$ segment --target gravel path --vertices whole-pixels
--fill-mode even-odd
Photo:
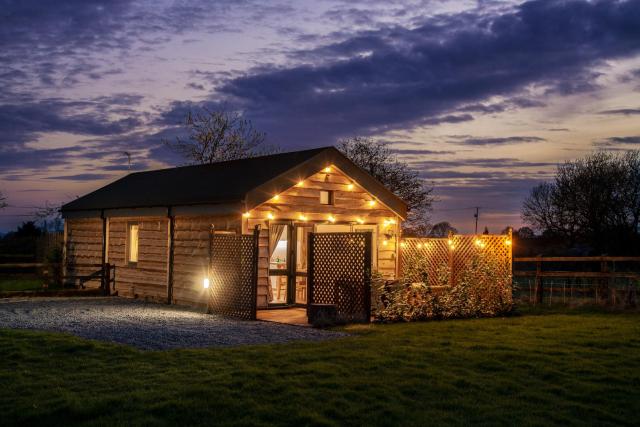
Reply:
[[[170,306],[116,297],[94,298],[50,298],[8,299],[0,300],[0,328],[32,329],[70,333],[85,338],[126,344],[142,349],[155,350],[181,348],[195,348],[252,344],[281,343],[298,340],[324,340],[345,336],[345,333],[258,321],[244,321],[227,319],[184,307]]]

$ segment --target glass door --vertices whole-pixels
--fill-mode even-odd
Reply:
[[[294,302],[296,304],[307,304],[307,283],[308,261],[308,249],[309,233],[313,231],[313,226],[295,226],[295,239],[296,243],[295,260],[295,268],[294,287],[293,291],[295,295]]]
[[[269,224],[269,279],[268,298],[269,304],[286,304],[289,302],[290,252],[290,225],[286,224]]]

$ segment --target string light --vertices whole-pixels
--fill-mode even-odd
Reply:
[[[327,219],[328,219],[328,221],[333,223],[337,220],[336,219],[333,215],[329,215]]]
[[[418,243],[417,246],[418,249],[422,248],[423,244],[422,243]]]
[[[246,211],[248,212],[245,212],[241,215],[245,218],[249,218],[250,216],[250,212]]]
[[[273,196],[273,200],[276,201],[278,201],[280,198],[281,197],[277,194]]]
[[[368,203],[369,206],[371,207],[375,206],[376,202],[375,200],[370,200]]]
[[[269,220],[273,220],[275,217],[273,213],[271,212],[270,211],[267,215],[267,217]]]
[[[297,184],[298,187],[303,187],[304,185],[304,181],[302,180],[300,180]]]
[[[386,240],[383,240],[383,244],[385,247],[388,243],[388,240],[384,239]]]
[[[304,214],[300,214],[299,217],[300,220],[303,221],[307,221],[307,217]]]
[[[505,242],[506,245],[508,246],[512,245],[512,240],[510,239],[506,239]]]
[[[402,241],[401,243],[400,241],[400,246],[402,247],[406,247],[406,242]]]
[[[354,186],[355,185],[351,183],[347,185],[347,189],[349,190],[353,190]]]
[[[207,289],[208,287],[209,289],[210,282],[209,284],[209,279],[205,277],[203,280],[203,288]]]
[[[364,224],[364,219],[363,219],[359,217],[356,220],[356,222],[360,224]]]
[[[325,167],[324,170],[325,173],[330,173],[331,171],[331,167],[327,166],[329,167]]]

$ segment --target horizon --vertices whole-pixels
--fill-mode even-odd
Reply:
[[[339,139],[360,135],[388,143],[399,160],[406,162],[434,187],[437,198],[430,222],[448,221],[463,234],[473,232],[475,207],[480,206],[479,233],[487,226],[493,234],[508,226],[521,228],[520,207],[532,186],[552,178],[558,164],[601,150],[624,152],[640,145],[640,0],[612,1],[490,1],[417,0],[394,3],[329,0],[318,2],[226,2],[188,5],[172,1],[150,2],[70,0],[53,4],[38,1],[5,4],[0,39],[0,189],[10,206],[0,211],[0,234],[14,229],[41,206],[63,204],[126,175],[130,171],[125,151],[131,154],[131,172],[178,166],[185,161],[162,144],[184,132],[180,123],[190,108],[225,108],[241,112],[267,137],[266,144],[292,151],[335,145]]]

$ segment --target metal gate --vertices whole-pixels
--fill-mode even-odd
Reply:
[[[258,225],[252,234],[246,235],[231,233],[216,233],[211,229],[209,251],[209,287],[208,312],[239,319],[256,320],[258,245],[260,227]]]
[[[338,319],[345,322],[369,322],[371,315],[371,255],[372,233],[368,232],[361,233],[350,232],[348,233],[310,233],[309,242],[308,304],[331,304],[336,306]]]

